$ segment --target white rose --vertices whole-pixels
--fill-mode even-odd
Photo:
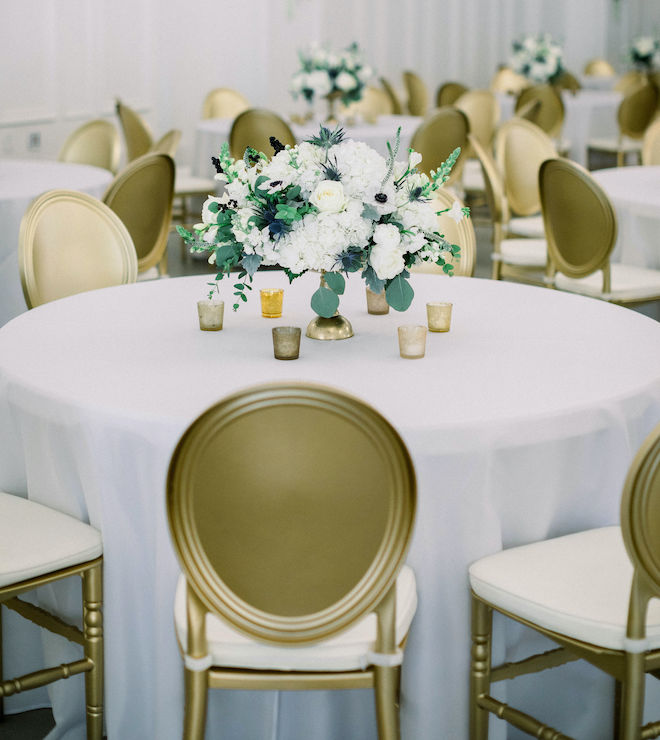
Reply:
[[[400,273],[404,269],[405,265],[403,256],[398,248],[389,248],[381,244],[375,244],[370,251],[369,262],[375,271],[379,279],[386,280],[393,278]]]
[[[328,74],[322,70],[315,70],[307,75],[306,83],[306,87],[313,90],[316,95],[321,96],[327,95],[331,91],[332,87]]]
[[[373,239],[374,243],[388,250],[397,249],[400,243],[400,233],[398,228],[392,224],[379,224],[374,228]]]
[[[320,212],[333,213],[339,213],[344,207],[346,202],[342,182],[333,180],[322,180],[316,187],[310,198],[310,202],[318,208]]]
[[[358,84],[355,77],[351,74],[347,72],[342,72],[335,78],[335,86],[339,89],[343,91],[349,91],[354,89]]]
[[[640,56],[645,56],[653,52],[655,44],[653,38],[647,37],[642,37],[637,40],[635,45],[637,51]]]

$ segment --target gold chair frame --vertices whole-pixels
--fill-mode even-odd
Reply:
[[[538,126],[552,138],[560,138],[565,116],[565,108],[560,94],[552,85],[543,84],[528,87],[522,90],[516,99],[515,110],[516,114],[525,109],[527,105],[535,101],[539,101],[539,105],[526,113],[527,119]]]
[[[201,119],[226,118],[234,118],[250,107],[249,101],[238,91],[228,88],[221,87],[211,90],[206,96],[203,102]]]
[[[455,183],[460,181],[466,156],[466,146],[468,142],[469,122],[466,114],[452,106],[446,106],[437,110],[426,118],[418,127],[413,134],[410,146],[422,156],[422,160],[418,168],[428,175],[431,169],[435,170],[452,152],[457,147],[461,147],[461,153],[453,168],[449,178],[445,183],[445,187],[450,187]]]
[[[641,155],[642,165],[660,165],[660,118],[649,125],[645,132],[642,144],[642,153]]]
[[[182,133],[179,129],[171,129],[151,145],[148,153],[160,153],[169,155],[174,160],[181,139]]]
[[[137,256],[130,234],[117,215],[105,204],[88,194],[65,190],[52,190],[35,199],[24,214],[20,227],[18,257],[22,288],[27,306],[31,308],[53,300],[88,290],[135,282],[137,275]],[[99,241],[104,240],[104,253],[99,252]]]
[[[143,272],[158,264],[159,275],[167,274],[167,243],[171,220],[175,178],[175,165],[170,155],[163,153],[150,153],[132,161],[115,179],[109,186],[101,200],[119,217],[131,236],[138,260],[137,265],[138,273]]]
[[[242,159],[246,148],[250,146],[260,152],[267,154],[272,154],[272,148],[269,137],[274,136],[284,145],[295,146],[296,140],[294,135],[286,121],[273,111],[259,108],[250,108],[237,116],[231,127],[229,137],[230,154],[236,159]]]
[[[490,89],[494,92],[501,92],[514,95],[518,95],[523,90],[531,86],[530,81],[522,75],[505,65],[500,67],[493,77],[490,84]]]
[[[119,167],[120,155],[120,140],[118,130],[111,122],[101,119],[95,119],[84,124],[69,135],[58,154],[58,161],[87,164],[107,169],[115,175]]]
[[[603,77],[614,77],[616,73],[614,67],[606,59],[600,58],[595,58],[588,61],[585,65],[583,72],[584,76]]]
[[[381,77],[380,80],[382,86],[390,101],[392,109],[392,113],[395,115],[400,115],[404,113],[403,106],[398,95],[389,81],[385,78]]]
[[[136,111],[117,100],[116,103],[116,111],[124,136],[126,146],[127,160],[129,162],[144,154],[148,153],[154,141],[153,136],[149,127],[143,117]]]
[[[490,90],[468,90],[453,102],[455,107],[464,112],[468,119],[470,132],[487,150],[491,147],[495,132],[500,119],[500,107],[496,97]]]
[[[340,110],[342,117],[350,118],[357,115],[361,116],[367,122],[375,123],[378,117],[382,115],[388,115],[393,113],[392,103],[389,96],[383,89],[375,87],[367,86],[363,90],[361,99],[346,106],[342,106]]]
[[[635,569],[630,594],[626,638],[631,646],[629,651],[608,649],[553,632],[510,613],[498,609],[472,592],[472,638],[470,684],[470,740],[487,740],[490,713],[534,737],[556,740],[571,739],[527,714],[490,696],[490,684],[541,671],[583,658],[616,680],[622,706],[614,708],[619,740],[644,740],[660,736],[660,722],[652,722],[642,727],[645,680],[645,674],[660,675],[660,649],[632,651],[635,645],[644,645],[646,634],[646,613],[650,599],[660,597],[660,532],[660,425],[647,438],[633,460],[625,482],[621,503],[621,526],[625,547]],[[556,649],[515,662],[491,668],[492,614],[494,610],[546,636],[559,645]]]
[[[411,458],[397,432],[377,411],[357,399],[322,385],[281,383],[253,387],[227,397],[200,416],[183,435],[174,452],[167,479],[167,515],[174,546],[187,581],[187,645],[183,645],[186,698],[184,738],[200,740],[204,735],[207,688],[280,689],[289,690],[375,688],[380,739],[399,739],[397,699],[400,666],[388,661],[400,648],[395,641],[396,579],[408,549],[416,508],[416,482]],[[206,614],[216,614],[235,629],[256,641],[293,648],[330,638],[373,611],[378,621],[376,650],[384,660],[357,671],[323,672],[243,670],[218,666],[191,668],[188,662],[207,658]],[[245,465],[245,441],[270,440],[260,451],[259,466]],[[279,526],[286,527],[286,538],[276,535]],[[332,545],[332,557],[322,554]]]
[[[469,91],[469,88],[461,83],[452,81],[449,81],[442,84],[438,89],[436,95],[436,107],[440,108],[447,105],[452,105]]]
[[[403,81],[407,96],[407,106],[409,114],[415,116],[426,116],[429,106],[429,95],[427,86],[421,77],[413,71],[408,70],[403,72]]]

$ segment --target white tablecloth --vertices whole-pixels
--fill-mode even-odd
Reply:
[[[180,435],[198,414],[222,396],[259,381],[292,379],[325,383],[360,396],[379,410],[396,426],[411,451],[419,483],[418,515],[409,558],[418,578],[419,606],[407,647],[402,684],[402,727],[405,740],[466,739],[469,633],[467,564],[501,548],[617,521],[622,483],[633,454],[660,417],[660,325],[627,309],[561,292],[510,283],[426,275],[413,275],[416,297],[407,314],[367,315],[363,282],[352,276],[339,308],[353,323],[355,338],[334,343],[302,339],[300,360],[285,363],[272,359],[271,326],[285,324],[304,326],[313,315],[308,302],[319,281],[316,275],[305,276],[291,286],[280,272],[258,273],[252,298],[235,313],[227,309],[223,332],[198,331],[195,301],[207,291],[203,277],[154,281],[81,294],[28,311],[0,329],[0,487],[18,494],[30,487],[30,497],[91,522],[103,532],[105,556],[106,699],[108,740],[168,740],[180,737],[182,697],[181,662],[173,634],[172,604],[178,569],[166,526],[164,487],[169,458]],[[260,737],[286,740],[376,739],[372,693],[368,691],[273,694],[211,691],[208,737],[241,740]],[[549,720],[582,740],[601,740],[609,734],[612,682],[582,664],[571,664],[532,681],[537,698],[527,697]],[[426,300],[448,300],[455,303],[451,333],[428,335],[426,358],[405,361],[398,356],[396,325],[425,322]],[[59,685],[53,697],[62,729],[51,737],[83,738],[81,676]],[[257,288],[285,287],[283,319],[261,319]],[[77,584],[69,592],[51,589],[42,597],[72,611],[80,596]],[[510,658],[529,641],[524,630],[506,632]],[[549,695],[581,697],[553,708]],[[46,641],[52,656],[60,660],[59,642]],[[513,686],[507,696],[515,702],[525,688]],[[226,302],[231,301],[230,285],[222,286]],[[492,738],[505,737],[501,726]]]
[[[43,192],[56,188],[61,188],[82,191],[100,198],[113,177],[111,173],[103,169],[86,165],[39,160],[0,160],[0,227],[2,235],[0,242],[0,326],[26,309],[20,282],[17,253],[20,224],[24,213],[32,200]]]
[[[384,156],[387,156],[387,142],[394,144],[397,127],[401,127],[401,143],[399,159],[404,159],[413,134],[421,122],[422,118],[414,116],[387,115],[380,116],[375,124],[342,125],[348,138],[366,142]],[[216,156],[224,142],[228,140],[233,119],[207,119],[199,122],[196,128],[193,174],[205,177],[212,175],[211,156]],[[291,124],[292,131],[298,143],[318,133],[320,122],[315,122],[303,125]]]
[[[591,173],[608,195],[615,209],[618,222],[618,237],[612,259],[630,265],[660,269],[660,166],[633,166],[598,170]]]
[[[562,133],[562,139],[570,143],[569,158],[585,166],[587,162],[587,145],[589,140],[595,137],[615,137],[618,133],[617,110],[623,94],[613,90],[604,90],[582,89],[574,95],[568,91],[561,92],[565,108],[565,118]],[[502,120],[506,120],[514,116],[515,96],[498,93],[497,96],[500,103]]]

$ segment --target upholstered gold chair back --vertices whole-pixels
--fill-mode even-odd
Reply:
[[[476,236],[472,219],[465,217],[457,223],[447,212],[438,216],[438,230],[450,244],[454,244],[460,246],[460,254],[458,259],[453,260],[454,270],[453,275],[473,277],[476,258]],[[458,201],[462,208],[463,203],[449,191],[441,189],[434,193],[433,202],[437,212],[451,208]],[[441,267],[432,263],[424,262],[411,268],[411,272],[438,274],[442,275],[446,274]]]
[[[376,608],[389,593],[404,562],[414,521],[416,502],[415,477],[411,459],[399,435],[377,411],[357,399],[327,387],[289,382],[252,387],[222,400],[197,419],[183,435],[173,455],[167,479],[167,515],[175,549],[190,588],[206,608],[249,637],[270,643],[293,646],[329,638]]]
[[[429,96],[427,86],[421,77],[416,73],[412,71],[403,71],[403,77],[404,85],[406,90],[408,111],[410,115],[419,116],[425,116],[429,107]]]
[[[463,95],[468,92],[469,88],[466,86],[458,82],[449,81],[442,84],[438,89],[436,95],[436,107],[441,107],[447,105],[452,105]]]
[[[501,66],[493,77],[490,84],[490,89],[494,92],[500,92],[517,95],[531,84],[527,78],[515,72],[509,66]]]
[[[657,119],[648,127],[644,135],[642,147],[642,165],[660,165],[660,119]]]
[[[133,242],[138,260],[138,271],[142,272],[152,267],[160,262],[166,249],[171,217],[175,172],[174,162],[169,155],[161,153],[149,153],[131,162],[115,179],[110,185],[103,197],[103,201],[121,220],[128,230]]]
[[[528,216],[539,212],[541,207],[538,183],[538,176],[540,165],[544,160],[557,157],[557,150],[549,136],[535,124],[525,120],[514,118],[501,125],[495,137],[495,150],[498,166],[503,175],[506,199],[512,212],[521,216]]]
[[[367,121],[375,122],[378,117],[382,115],[388,115],[393,113],[392,103],[386,92],[380,88],[366,86],[362,92],[362,96],[360,100],[342,108],[342,115],[350,117],[358,115]]]
[[[399,115],[403,114],[403,106],[398,95],[389,81],[385,78],[381,77],[380,80],[382,86],[390,101],[392,108],[392,114]]]
[[[500,108],[496,96],[489,90],[469,90],[460,96],[455,102],[455,107],[464,112],[468,119],[470,132],[476,137],[483,146],[487,148],[491,146],[494,134],[500,118]]]
[[[120,154],[120,140],[118,130],[111,122],[102,119],[98,119],[87,122],[77,129],[68,137],[58,155],[58,161],[87,164],[103,168],[115,174],[119,166]]]
[[[116,102],[116,110],[123,133],[126,146],[127,158],[129,162],[148,152],[153,143],[153,136],[147,124],[141,115],[118,100]]]
[[[461,147],[461,153],[446,184],[450,185],[460,179],[465,159],[465,151],[469,129],[469,123],[467,117],[463,112],[452,106],[447,106],[438,110],[422,122],[413,135],[411,142],[411,147],[423,156],[419,169],[429,175],[431,170],[436,170],[440,165],[453,151],[457,147]]]
[[[614,67],[606,60],[602,58],[596,58],[588,61],[585,65],[583,73],[585,76],[604,77],[614,77],[616,73]]]
[[[281,144],[295,146],[296,140],[288,124],[278,114],[265,109],[253,108],[245,111],[236,117],[231,128],[229,138],[230,151],[234,158],[242,158],[248,145],[253,148],[270,156],[273,152],[269,137],[274,137],[279,140]]]
[[[534,123],[554,139],[561,134],[565,114],[564,105],[560,95],[554,87],[548,84],[529,87],[521,91],[517,98],[515,107],[516,113],[534,101],[539,101],[539,105],[534,109],[533,113],[526,116],[528,120]]]
[[[508,222],[509,218],[508,205],[506,201],[503,182],[501,174],[498,170],[496,162],[490,154],[473,135],[469,133],[468,140],[480,163],[485,186],[486,201],[494,224],[500,227]]]
[[[248,100],[239,92],[229,88],[216,88],[208,93],[204,100],[202,108],[202,119],[223,118],[234,118],[250,107]]]
[[[175,157],[181,138],[182,133],[179,129],[172,129],[164,134],[160,139],[153,143],[149,150],[149,153],[161,153],[166,154],[173,158]]]
[[[137,256],[129,233],[117,215],[102,202],[85,193],[63,190],[52,190],[38,197],[30,206],[22,219],[19,237],[19,267],[24,296],[29,308],[76,293],[135,281],[137,274]]]
[[[582,85],[574,74],[567,70],[565,70],[559,77],[554,84],[555,88],[559,90],[567,90],[575,94],[578,91],[582,88]]]
[[[629,70],[628,72],[624,73],[614,85],[615,90],[623,93],[624,95],[636,88],[641,86],[647,83],[647,78],[645,74],[637,70]]]
[[[589,173],[579,165],[565,159],[548,159],[541,166],[539,176],[541,198],[551,272],[558,270],[568,276],[575,278],[584,277],[599,269],[604,269],[604,283],[609,280],[609,258],[616,240],[617,224],[613,207],[603,190]],[[609,290],[609,286],[605,286],[603,290]]]
[[[644,84],[627,93],[618,108],[617,119],[621,135],[634,139],[641,139],[655,114],[658,100],[658,92],[656,86],[649,84]]]

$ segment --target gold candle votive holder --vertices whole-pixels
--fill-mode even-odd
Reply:
[[[390,306],[387,302],[384,290],[377,294],[366,287],[367,310],[369,314],[376,315],[383,315],[389,313]]]
[[[199,322],[200,329],[206,331],[218,331],[223,329],[224,302],[211,299],[201,299],[197,303]]]
[[[283,289],[261,289],[260,292],[262,316],[268,318],[280,318],[282,314],[283,295],[284,291]]]
[[[299,327],[292,327],[283,326],[279,327],[273,327],[272,332],[273,347],[275,359],[282,360],[291,360],[298,359],[300,346],[301,330]]]
[[[398,333],[400,356],[406,359],[414,359],[423,358],[425,354],[425,350],[427,331],[427,327],[420,325],[403,325],[398,327]]]
[[[426,304],[428,325],[429,330],[433,332],[446,332],[450,331],[452,310],[453,304],[446,302],[430,302]]]

